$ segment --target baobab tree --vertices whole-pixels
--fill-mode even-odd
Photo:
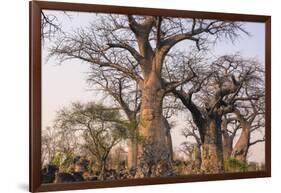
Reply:
[[[212,62],[209,67],[210,71],[204,76],[195,81],[193,87],[186,92],[183,87],[180,89],[175,89],[173,92],[182,102],[191,113],[193,121],[198,128],[202,144],[202,159],[201,170],[206,173],[219,173],[223,171],[223,154],[222,131],[221,127],[223,116],[227,114],[235,112],[236,105],[246,100],[255,99],[258,94],[254,92],[251,96],[245,96],[242,87],[252,83],[259,77],[257,69],[260,65],[260,64],[253,60],[244,59],[238,55],[225,55]],[[196,98],[192,96],[196,94]]]
[[[265,114],[264,103],[265,98],[264,91],[264,71],[262,66],[257,63],[255,63],[250,67],[255,70],[255,71],[247,82],[240,90],[240,97],[236,98],[235,110],[231,114],[225,115],[222,122],[222,126],[224,146],[225,160],[231,157],[243,163],[247,163],[246,162],[248,151],[251,146],[264,141],[264,133],[259,134],[259,137],[254,137],[257,139],[253,139],[253,134],[264,129],[264,112]],[[238,141],[234,144],[234,139],[236,136]],[[241,131],[238,136],[237,135],[237,131],[241,129]]]
[[[261,100],[263,95],[261,95],[256,98],[255,97],[255,101],[249,101],[250,104],[251,102],[251,109],[243,113],[237,109],[233,112],[236,114],[236,117],[240,124],[241,129],[241,133],[231,153],[231,157],[232,157],[243,163],[246,163],[247,159],[248,152],[250,147],[258,143],[266,141],[265,140],[264,133],[259,134],[262,136],[256,139],[252,139],[253,137],[253,133],[262,129],[264,129],[264,103],[259,103],[262,101],[258,101],[256,100]],[[261,105],[260,107],[257,105]]]
[[[58,40],[55,46],[50,49],[50,56],[56,56],[62,61],[75,58],[103,68],[116,70],[122,72],[129,78],[137,82],[141,92],[141,101],[138,126],[138,131],[144,140],[153,142],[148,144],[153,144],[154,148],[165,152],[154,155],[160,160],[159,155],[170,154],[167,146],[165,139],[165,121],[162,116],[163,104],[163,99],[165,95],[181,85],[188,82],[194,78],[196,74],[186,66],[188,73],[184,73],[184,76],[175,75],[176,79],[170,83],[162,77],[162,68],[167,55],[173,53],[174,48],[179,42],[188,41],[199,49],[207,49],[211,42],[215,42],[223,38],[235,39],[243,29],[241,23],[212,20],[181,18],[123,15],[98,14],[95,22],[87,29],[80,29],[70,34],[62,35]],[[140,145],[138,154],[142,155],[144,146]],[[165,156],[167,159],[171,156]]]
[[[234,158],[242,163],[246,163],[247,159],[248,152],[250,147],[258,143],[264,142],[265,140],[264,133],[260,131],[264,128],[264,114],[260,111],[261,112],[256,111],[252,112],[247,111],[246,114],[241,114],[240,110],[236,109],[232,116],[223,119],[222,124],[223,142],[224,160],[226,161],[229,159]],[[258,133],[258,137],[253,138],[254,133]],[[236,137],[237,139],[236,143],[233,142]],[[241,130],[240,133],[237,131]]]
[[[100,68],[95,66],[91,66],[91,73],[89,74],[88,81],[91,87],[95,87],[94,92],[101,91],[109,96],[113,98],[117,105],[125,114],[128,120],[127,124],[128,134],[128,168],[136,168],[137,164],[138,146],[139,138],[137,130],[138,122],[138,115],[140,110],[141,100],[140,102],[141,91],[139,90],[137,82],[133,81],[128,78],[121,72]],[[168,122],[167,118],[170,118],[175,112],[175,105],[170,105],[164,106],[165,113],[163,114],[165,122],[166,132],[166,140],[170,151],[171,159],[173,154],[172,140],[170,132],[171,128]]]
[[[61,26],[58,22],[58,18],[55,15],[47,13],[46,12],[42,10],[41,13],[41,39],[43,40],[47,38],[50,39],[50,38],[55,36],[57,32],[60,32],[61,30]]]
[[[53,13],[48,11],[49,10],[41,10],[41,40],[44,42],[46,39],[51,40],[51,39],[56,37],[59,33],[63,33],[62,25],[60,19],[59,20],[60,15],[54,14]],[[61,15],[65,16],[70,20],[72,19],[71,15],[66,12],[67,11],[63,11],[58,13],[62,14]]]

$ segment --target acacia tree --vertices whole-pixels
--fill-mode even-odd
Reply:
[[[65,162],[75,154],[80,154],[79,149],[76,148],[80,145],[77,138],[73,132],[64,127],[62,128],[57,128],[56,126],[50,127],[48,126],[42,130],[42,166],[47,163],[50,164],[55,164],[63,170],[65,166]]]
[[[137,114],[139,113],[140,105],[140,94],[137,83],[129,79],[120,72],[112,70],[106,70],[102,68],[97,68],[96,66],[92,66],[92,72],[89,76],[88,81],[90,84],[90,86],[96,86],[95,91],[101,91],[107,94],[114,99],[114,100],[123,112],[127,118],[127,123],[126,123],[128,131],[128,168],[136,168],[137,162],[137,154],[138,150],[137,139],[138,141],[137,124],[138,123]]]
[[[78,32],[62,36],[50,52],[52,56],[57,56],[63,61],[68,59],[75,58],[85,61],[93,65],[97,65],[102,68],[113,69],[122,72],[128,77],[136,81],[141,91],[141,102],[138,129],[141,136],[146,140],[153,141],[153,146],[157,149],[162,149],[167,146],[165,140],[165,121],[162,115],[162,105],[164,96],[180,85],[184,84],[194,78],[195,74],[191,70],[173,81],[169,82],[164,80],[162,74],[163,64],[167,55],[177,43],[186,40],[196,44],[198,49],[208,47],[210,40],[214,41],[225,37],[233,40],[238,36],[238,32],[243,30],[240,23],[214,20],[172,18],[166,17],[136,16],[130,15],[126,16],[122,15],[98,14],[98,22],[92,24],[88,30],[78,30]],[[141,145],[138,154],[141,155],[143,151],[143,147]],[[166,148],[166,153],[169,153],[168,148]]]
[[[81,148],[86,149],[97,161],[98,166],[100,170],[100,176],[101,180],[104,180],[104,173],[106,169],[107,161],[110,152],[113,147],[126,137],[126,130],[120,117],[119,111],[115,109],[109,108],[99,104],[91,103],[84,104],[78,103],[73,103],[70,108],[64,108],[59,111],[57,115],[55,123],[57,129],[66,129],[71,132],[76,134],[77,138],[82,137],[83,141]]]
[[[194,86],[186,92],[184,88],[175,90],[173,92],[182,102],[192,114],[193,121],[198,128],[202,144],[202,158],[201,171],[208,173],[219,173],[223,171],[223,154],[222,131],[221,127],[223,116],[234,112],[236,105],[243,101],[255,99],[258,94],[254,92],[251,96],[245,96],[242,87],[253,82],[252,80],[256,80],[258,75],[257,73],[257,69],[260,65],[256,61],[244,59],[238,55],[232,55],[230,56],[223,56],[212,63],[209,67],[212,70],[204,76],[195,81]],[[197,94],[195,99],[192,95]]]

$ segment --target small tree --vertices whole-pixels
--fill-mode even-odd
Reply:
[[[42,130],[42,137],[41,142],[42,140],[41,149],[41,165],[43,166],[48,163],[51,162],[56,153],[57,149],[56,145],[57,143],[56,137],[57,133],[56,134],[55,130],[50,127],[47,127]]]
[[[89,103],[84,104],[78,103],[74,103],[68,108],[64,108],[59,111],[57,115],[56,124],[56,128],[61,129],[67,129],[75,132],[77,137],[82,137],[83,141],[82,144],[82,148],[92,155],[96,159],[98,167],[100,170],[100,176],[101,180],[104,180],[104,175],[109,154],[112,148],[127,136],[127,131],[124,126],[124,122],[120,118],[121,116],[118,109],[105,107],[105,106],[101,104]]]
[[[194,123],[193,124],[192,120],[188,120],[188,126],[183,129],[182,134],[186,139],[186,141],[181,144],[182,148],[181,149],[189,158],[190,160],[194,160],[194,165],[197,170],[200,170],[201,164],[202,163],[201,150],[202,143],[200,137],[200,135],[198,129]],[[190,143],[189,140],[189,138],[193,138],[194,142],[195,143]]]

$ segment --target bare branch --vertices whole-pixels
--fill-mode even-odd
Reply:
[[[254,144],[260,143],[265,141],[265,138],[261,139],[259,139],[249,143],[249,146],[256,145]]]

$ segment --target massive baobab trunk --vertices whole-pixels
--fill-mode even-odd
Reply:
[[[147,152],[153,161],[156,166],[159,162],[168,163],[170,158],[169,151],[166,140],[166,129],[165,120],[162,114],[162,107],[163,99],[165,95],[165,89],[161,77],[161,70],[163,62],[165,56],[157,47],[154,51],[152,48],[149,41],[149,35],[151,31],[152,27],[156,25],[156,21],[155,17],[147,17],[143,23],[137,23],[133,17],[129,15],[129,24],[136,37],[140,56],[138,56],[141,65],[143,76],[143,80],[141,80],[139,86],[141,90],[141,101],[138,131],[142,141],[139,145],[138,154],[139,157],[144,156],[145,158],[145,144],[148,144],[154,147],[148,147],[158,151],[151,151]],[[160,164],[160,170],[165,171],[170,169],[161,167],[165,164]],[[154,175],[155,171],[150,171],[150,175]]]
[[[138,148],[140,142],[137,136],[133,137],[128,140],[128,167],[131,168],[136,168],[137,166],[137,156],[141,154],[141,150],[139,150],[139,146]],[[161,125],[160,131],[162,134],[162,130],[163,130],[165,137],[163,138],[161,138],[166,145],[161,147],[167,147],[168,155],[170,159],[169,161],[173,161],[173,150],[172,139],[170,131],[170,126],[168,122],[164,116],[162,116],[161,120],[162,120],[164,125],[162,128],[162,122]],[[140,135],[141,135],[144,137],[149,135],[145,129],[144,129],[140,131]],[[163,134],[160,135],[163,136]],[[141,126],[140,124],[139,127]]]
[[[223,172],[224,168],[223,162],[224,160],[223,154],[222,131],[221,125],[223,115],[230,113],[234,111],[234,106],[233,104],[234,98],[238,93],[241,87],[244,80],[238,81],[235,79],[234,75],[230,75],[226,72],[223,76],[224,81],[217,81],[215,78],[212,85],[215,89],[214,94],[209,96],[205,104],[204,108],[200,108],[195,105],[192,100],[193,91],[192,90],[187,93],[181,90],[181,91],[173,90],[174,94],[178,97],[189,110],[191,112],[193,120],[199,130],[200,136],[202,143],[202,159],[201,170],[206,173],[218,173]],[[232,96],[227,100],[223,99],[227,96]],[[199,87],[193,90],[200,90],[200,84]],[[216,63],[215,65],[220,65],[220,63]],[[225,59],[223,59],[224,64]]]
[[[230,157],[233,150],[233,142],[228,135],[228,134],[223,133],[223,152],[224,160],[228,160]]]
[[[161,82],[159,77],[156,73],[152,71],[149,75],[144,81],[142,91],[142,103],[140,113],[140,120],[139,131],[141,135],[150,138],[154,141],[158,141],[160,143],[164,143],[165,136],[164,127],[165,129],[165,124],[162,115],[162,103],[164,95],[164,90],[162,89]]]
[[[205,173],[218,173],[223,171],[223,149],[222,144],[221,119],[222,115],[213,111],[208,113],[208,115],[204,118],[203,114],[195,104],[191,100],[191,95],[186,93],[183,91],[179,91],[173,90],[174,93],[182,102],[189,110],[191,112],[193,121],[198,128],[202,145],[202,157],[201,170]]]
[[[246,127],[242,127],[242,131],[240,136],[237,142],[234,147],[231,155],[236,159],[239,161],[244,162],[246,162],[249,146],[250,132],[250,130]]]
[[[223,152],[224,160],[228,160],[230,158],[233,148],[233,139],[236,132],[236,129],[231,136],[230,134],[229,134],[227,130],[228,120],[226,119],[222,121],[222,129],[223,145]]]
[[[241,133],[238,140],[235,145],[232,152],[231,156],[239,161],[244,162],[246,162],[248,152],[250,143],[250,135],[251,123],[253,119],[249,121],[246,120],[237,109],[235,112],[239,121],[240,121],[240,125],[242,129]]]
[[[172,174],[171,159],[171,150],[170,150],[166,139],[167,135],[166,120],[162,114],[162,104],[164,96],[164,89],[162,89],[162,85],[158,74],[153,71],[147,76],[145,76],[142,87],[142,95],[141,102],[140,115],[138,129],[139,134],[141,138],[141,142],[139,143],[138,154],[140,165],[141,175],[145,177],[160,176],[167,176]]]
[[[257,143],[262,142],[266,139],[265,138],[256,140],[251,142],[250,140],[251,138],[251,132],[255,131],[258,128],[263,126],[258,122],[262,120],[257,121],[253,124],[258,114],[262,114],[265,112],[258,112],[257,108],[253,102],[251,102],[252,107],[253,111],[250,115],[246,116],[241,114],[241,113],[237,108],[234,113],[236,114],[237,119],[240,123],[240,126],[242,130],[237,142],[236,143],[231,154],[231,156],[241,162],[246,163],[247,159],[248,152],[250,147],[251,146]]]
[[[206,121],[204,131],[204,140],[202,140],[202,159],[201,168],[202,172],[207,173],[221,173],[223,170],[223,152],[222,143],[221,126],[221,122],[220,117],[214,117]]]
[[[173,159],[173,155],[172,140],[170,132],[170,127],[168,122],[163,115],[163,99],[166,91],[163,85],[161,78],[161,70],[162,60],[159,60],[159,53],[155,52],[153,62],[144,69],[144,78],[140,87],[142,95],[141,99],[141,103],[139,121],[138,130],[139,134],[142,139],[138,147],[138,156],[140,157],[149,155],[144,155],[145,144],[153,147],[148,148],[156,150],[148,152],[151,159],[155,165],[155,170],[150,172],[149,171],[150,175],[159,176],[157,172],[161,171],[160,176],[170,175],[172,172],[171,163]]]

